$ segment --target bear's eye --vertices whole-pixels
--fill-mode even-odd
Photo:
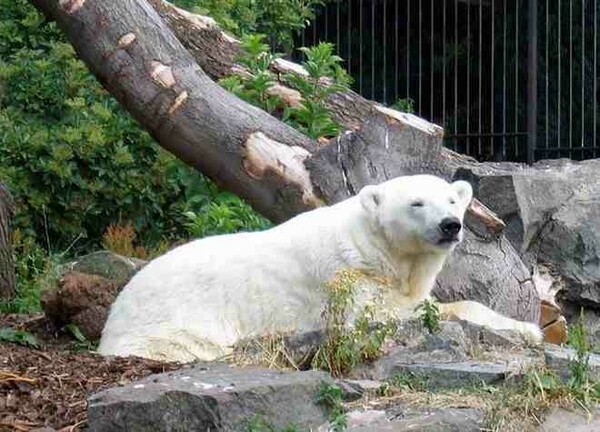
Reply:
[[[417,200],[418,201],[413,201],[411,204],[412,207],[423,207],[424,205],[423,201]]]
[[[453,205],[455,204],[455,200],[454,199],[450,199],[450,204]]]

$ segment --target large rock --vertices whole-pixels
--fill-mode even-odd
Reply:
[[[507,222],[507,237],[528,265],[543,265],[549,268],[564,286],[565,300],[575,304],[600,309],[600,201],[597,194],[600,189],[600,160],[577,162],[567,160],[540,161],[531,167],[519,164],[503,163],[475,164],[458,170],[455,177],[469,180],[474,187],[475,196]]]
[[[297,372],[285,372],[256,367],[239,368],[219,363],[198,365],[179,371],[155,375],[123,387],[108,389],[90,397],[88,408],[88,423],[90,431],[218,431],[247,431],[249,422],[258,420],[277,431],[294,424],[300,431],[315,428],[327,420],[327,414],[322,407],[315,405],[315,396],[323,382],[331,384],[331,379],[326,373],[317,371]]]
[[[395,344],[387,353],[371,363],[360,365],[350,374],[355,378],[379,381],[386,381],[398,375],[412,376],[425,387],[432,389],[461,387],[483,383],[492,384],[501,382],[510,377],[518,376],[528,367],[543,364],[543,355],[527,348],[526,343],[519,334],[511,331],[496,331],[464,321],[444,321],[440,323],[440,331],[431,335],[418,320],[402,322],[394,338]],[[472,353],[479,353],[476,359]]]
[[[137,271],[145,265],[145,261],[132,258],[128,258],[106,251],[100,251],[81,257],[76,261],[65,266],[57,287],[44,292],[42,296],[42,306],[47,317],[59,327],[71,323],[77,325],[85,337],[91,340],[99,339],[111,305],[120,291]]]
[[[504,236],[496,237],[470,230],[465,233],[464,241],[459,245],[451,256],[437,279],[433,294],[443,302],[450,302],[464,300],[473,300],[481,303],[506,316],[523,321],[537,322],[540,314],[540,298],[532,282],[530,273],[521,260],[518,254]]]

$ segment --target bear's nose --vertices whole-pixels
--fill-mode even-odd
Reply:
[[[460,220],[456,217],[446,217],[440,222],[439,227],[443,234],[450,236],[456,236],[460,231],[462,227]]]

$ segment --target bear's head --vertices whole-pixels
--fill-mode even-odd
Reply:
[[[462,240],[464,214],[472,199],[472,186],[463,180],[449,183],[442,179],[431,175],[415,175],[396,178],[377,185],[366,186],[359,192],[359,200],[375,231],[380,233],[391,247],[400,249],[403,253],[448,252]]]

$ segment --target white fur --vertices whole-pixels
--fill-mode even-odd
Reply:
[[[179,247],[152,261],[131,280],[113,304],[98,351],[105,355],[130,355],[186,362],[198,359],[212,359],[228,353],[232,344],[243,338],[277,332],[312,330],[321,327],[321,315],[326,298],[324,283],[332,278],[337,271],[348,268],[365,270],[391,279],[393,288],[383,295],[385,307],[392,311],[409,310],[429,295],[436,277],[456,242],[440,244],[441,234],[439,223],[443,218],[454,216],[461,221],[472,196],[470,184],[461,181],[450,184],[434,176],[420,175],[396,178],[376,186],[367,186],[358,195],[338,204],[304,213],[274,228],[261,232],[217,236],[194,241]]]

